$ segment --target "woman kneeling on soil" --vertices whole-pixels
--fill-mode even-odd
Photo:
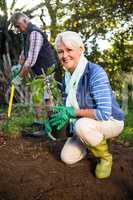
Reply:
[[[69,123],[73,124],[73,136],[68,138],[61,152],[61,160],[67,164],[73,164],[81,160],[86,156],[87,148],[91,151],[94,156],[100,159],[100,161],[97,165],[95,171],[96,177],[100,179],[109,177],[111,173],[112,163],[112,156],[108,150],[107,139],[115,137],[119,135],[123,129],[124,125],[124,116],[113,94],[109,81],[107,74],[101,66],[92,63],[87,60],[84,55],[84,45],[78,33],[70,31],[66,31],[58,34],[55,42],[58,55],[61,63],[65,71],[65,91],[67,95],[66,100],[65,106],[57,106],[52,109],[56,112],[51,116],[50,121],[51,126],[56,127],[57,130],[60,130],[65,124]]]

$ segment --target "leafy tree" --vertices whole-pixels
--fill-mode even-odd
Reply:
[[[60,0],[42,0],[42,2],[34,7],[28,10],[24,7],[16,10],[16,0],[12,0],[12,4],[9,10],[12,11],[18,10],[19,11],[23,11],[31,18],[35,17],[35,12],[38,8],[41,11],[39,17],[42,23],[42,29],[48,29],[51,34],[51,41],[54,42],[57,33],[63,31],[67,30],[71,30],[79,32],[83,38],[86,45],[86,55],[90,60],[100,64],[105,68],[110,77],[112,85],[114,89],[122,87],[121,74],[122,71],[132,71],[133,60],[132,53],[132,47],[129,42],[133,39],[133,26],[132,19],[133,21],[132,13],[133,7],[132,0],[94,0],[96,1],[88,0],[72,0],[64,3],[64,1]],[[0,43],[3,48],[0,48],[0,51],[2,51],[1,55],[8,54],[4,52],[10,52],[11,60],[17,60],[19,49],[20,51],[20,40],[19,35],[12,34],[12,31],[9,31],[10,27],[9,21],[9,17],[7,11],[7,4],[6,0],[0,0],[0,7],[4,14],[0,18],[0,30],[2,30],[0,33]],[[98,45],[98,39],[107,39],[112,43],[112,48],[106,50],[101,52]],[[44,22],[45,12],[46,8],[47,9],[51,22],[48,26],[45,20]],[[15,49],[13,45],[16,40]],[[89,50],[91,45],[91,51]],[[3,40],[3,45],[1,42]]]
[[[79,0],[75,1],[70,1],[69,8],[69,12],[71,15],[69,19],[65,21],[64,25],[66,29],[73,30],[78,32],[82,35],[86,45],[86,55],[90,60],[100,64],[104,67],[110,77],[111,83],[114,89],[121,89],[123,81],[122,78],[122,71],[131,71],[133,64],[133,58],[129,50],[130,42],[133,36],[133,26],[132,19],[133,19],[132,15],[133,5],[131,0],[119,1],[121,0],[110,0],[112,1],[103,0],[99,1],[99,0],[94,1],[90,0]],[[98,46],[98,39],[107,39],[107,35],[113,47],[103,52],[101,52]],[[91,47],[91,52],[87,50]]]
[[[52,42],[54,42],[55,36],[56,38],[57,33],[63,30],[64,30],[65,26],[64,28],[64,24],[63,22],[67,19],[63,19],[65,14],[67,13],[68,9],[68,5],[67,3],[63,3],[63,1],[61,0],[44,0],[42,1],[43,5],[41,9],[41,13],[40,18],[44,26],[44,28],[46,28],[50,30],[51,37],[50,37]],[[43,19],[44,15],[45,16],[44,12],[45,8],[47,9],[50,19],[51,22],[49,26],[47,24],[46,26],[46,22]]]
[[[12,27],[10,23],[10,17],[13,11],[23,11],[23,8],[17,9],[15,8],[17,0],[12,0],[11,6],[9,7],[6,0],[1,0],[0,3],[0,12],[1,10],[0,19],[0,88],[3,88],[0,90],[0,94],[2,98],[4,96],[1,94],[5,94],[6,90],[8,94],[8,92],[7,88],[9,83],[11,66],[14,64],[16,64],[18,61],[18,57],[20,52],[21,46],[21,35],[13,32]],[[29,10],[25,10],[25,12],[28,16],[33,17],[32,12],[33,12],[42,6],[42,4],[39,4]],[[3,101],[3,99],[0,100]]]

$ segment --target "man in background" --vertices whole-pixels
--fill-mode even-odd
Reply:
[[[24,13],[18,12],[13,14],[11,18],[11,23],[16,27],[17,31],[23,33],[24,45],[23,49],[19,57],[19,63],[22,67],[21,69],[20,76],[25,77],[28,75],[29,71],[32,71],[33,77],[32,91],[34,107],[35,109],[35,119],[33,124],[35,125],[39,124],[40,120],[41,110],[41,102],[43,97],[44,91],[43,82],[39,80],[36,80],[38,76],[42,74],[42,68],[46,73],[48,68],[52,69],[49,71],[54,71],[54,70],[56,66],[56,58],[54,52],[54,51],[51,45],[48,41],[46,33],[41,31],[37,26],[31,23],[29,19]],[[46,93],[44,99],[48,99],[50,97]]]

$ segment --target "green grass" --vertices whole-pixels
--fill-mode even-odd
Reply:
[[[118,139],[126,141],[132,141],[133,143],[133,102],[130,101],[129,105],[129,109],[127,114],[125,116],[125,126],[123,131],[118,138]]]
[[[28,107],[29,106],[15,105],[15,108],[14,106],[13,111],[10,118],[7,118],[1,121],[0,126],[0,130],[6,135],[12,136],[16,136],[20,135],[22,130],[27,127],[31,125],[32,123],[34,118],[33,111],[30,111]]]

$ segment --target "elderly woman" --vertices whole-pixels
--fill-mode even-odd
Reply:
[[[79,161],[85,157],[88,149],[91,151],[94,156],[100,159],[100,161],[97,165],[95,171],[96,177],[100,179],[109,177],[111,173],[112,163],[112,156],[108,150],[107,139],[115,137],[119,135],[123,129],[124,125],[124,116],[113,94],[109,81],[108,77],[106,73],[102,67],[87,60],[84,54],[84,45],[81,38],[78,33],[70,31],[66,31],[58,34],[55,42],[58,55],[60,61],[65,71],[65,91],[67,95],[66,100],[65,106],[61,106],[53,107],[55,113],[51,115],[50,121],[50,125],[54,127],[59,130],[68,122],[73,124],[73,136],[68,138],[61,152],[61,160],[65,163],[70,165],[75,163]]]

